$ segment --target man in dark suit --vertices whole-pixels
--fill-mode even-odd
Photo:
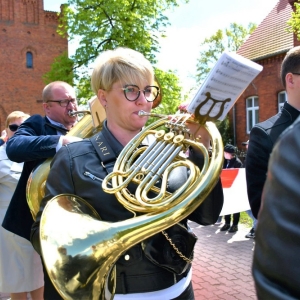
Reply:
[[[77,103],[74,88],[65,82],[60,81],[56,81],[49,84],[44,88],[42,96],[43,100],[43,106],[46,116],[34,115],[27,119],[19,128],[13,137],[7,143],[7,154],[10,160],[17,162],[24,162],[23,170],[19,181],[6,213],[2,226],[7,230],[21,237],[30,241],[30,235],[31,227],[34,221],[28,206],[26,198],[26,189],[27,181],[32,171],[47,159],[54,156],[61,146],[67,143],[80,140],[79,138],[65,135],[76,123],[77,118],[69,115],[69,111],[77,111]],[[44,299],[57,299],[52,296],[52,291],[48,292],[46,283],[49,279],[45,273],[45,284]]]
[[[300,114],[300,46],[292,48],[286,55],[283,61],[281,68],[281,79],[287,94],[287,100],[279,113],[265,121],[257,124],[251,129],[246,161],[246,174],[248,198],[252,212],[255,218],[257,218],[260,209],[262,192],[266,178],[268,167],[269,158],[275,143],[280,134],[295,121]]]

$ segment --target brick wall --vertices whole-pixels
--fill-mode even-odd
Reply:
[[[0,130],[4,129],[4,123],[6,118],[9,113],[15,110],[20,110],[30,114],[44,114],[41,102],[37,101],[41,99],[42,90],[45,85],[42,79],[43,74],[49,71],[54,58],[68,49],[68,44],[67,39],[61,38],[56,32],[58,21],[58,17],[56,12],[43,11],[43,0],[0,0],[0,60],[1,64],[0,69]],[[26,54],[29,50],[33,56],[33,68],[26,68]]]
[[[280,70],[282,61],[286,53],[283,54],[274,56],[263,60],[257,61],[263,68],[262,72],[258,75],[239,98],[235,105],[235,109],[231,110],[229,115],[231,124],[234,124],[233,114],[235,113],[235,124],[236,122],[235,131],[236,135],[235,138],[236,142],[235,144],[239,149],[243,149],[241,143],[249,139],[249,135],[246,131],[246,98],[253,96],[258,96],[259,100],[259,123],[269,118],[278,112],[278,93],[284,90],[280,77]]]

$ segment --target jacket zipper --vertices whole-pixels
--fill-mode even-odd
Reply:
[[[83,175],[88,177],[92,179],[93,180],[97,180],[102,181],[104,180],[94,175],[89,172],[85,171],[83,174]]]
[[[97,180],[103,182],[103,179],[100,178],[94,175],[87,171],[86,170],[83,174],[83,175],[88,177],[92,179],[93,180]],[[110,182],[106,183],[111,186],[111,183]]]

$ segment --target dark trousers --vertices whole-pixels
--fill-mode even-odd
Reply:
[[[233,216],[233,221],[232,225],[238,225],[240,217],[240,213],[234,213]],[[230,225],[231,221],[231,215],[225,215],[225,223]]]

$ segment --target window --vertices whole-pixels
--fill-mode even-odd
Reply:
[[[278,112],[280,111],[284,104],[284,103],[287,99],[286,93],[287,92],[283,91],[279,93],[278,94]]]
[[[28,51],[27,53],[26,51],[26,67],[29,68],[33,68],[33,57],[32,53]]]
[[[246,115],[247,121],[246,119],[247,125],[247,133],[250,133],[250,131],[254,125],[258,123],[259,117],[259,111],[258,98],[257,96],[253,96],[246,99]]]

